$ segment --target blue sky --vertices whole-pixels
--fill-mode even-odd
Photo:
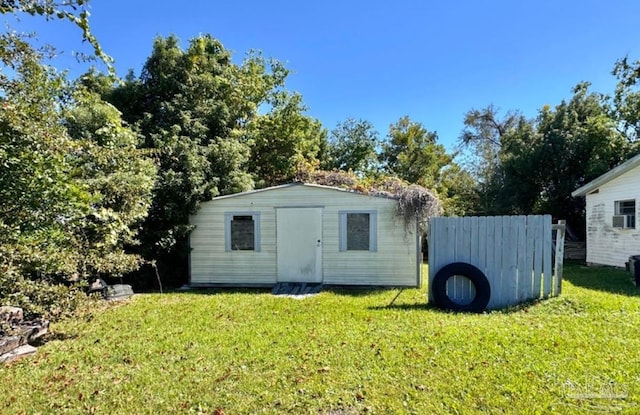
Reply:
[[[424,1],[414,0],[324,1],[246,0],[241,2],[194,0],[188,2],[135,0],[91,0],[91,27],[107,53],[115,58],[117,71],[123,76],[130,67],[138,74],[150,52],[154,37],[176,34],[186,47],[189,38],[209,32],[234,53],[235,60],[240,62],[247,50],[260,49],[266,56],[280,59],[293,71],[286,87],[302,93],[310,115],[319,119],[329,131],[339,122],[349,117],[367,119],[384,137],[389,125],[405,115],[438,133],[440,142],[452,150],[463,127],[463,116],[466,111],[492,104],[502,110],[518,110],[532,118],[544,104],[555,105],[570,97],[572,87],[580,81],[591,81],[593,91],[612,93],[616,83],[611,71],[616,60],[627,55],[633,60],[640,59],[640,2],[628,0],[614,1],[575,0],[537,1]],[[67,24],[46,23],[33,19],[23,19],[22,26],[39,31],[41,40],[50,42],[62,52],[54,65],[68,69],[73,76],[83,71],[69,52],[88,49],[81,44],[79,31]]]

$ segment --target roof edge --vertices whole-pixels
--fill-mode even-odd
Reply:
[[[394,200],[398,200],[397,197],[382,195],[384,194],[366,193],[360,192],[355,190],[312,183],[300,182],[294,182],[290,183],[253,190],[242,192],[219,196],[210,199],[209,201],[213,201],[237,197],[268,191],[298,186],[302,186],[332,190],[364,196],[382,198]]]
[[[638,154],[588,183],[575,190],[571,194],[572,197],[585,196],[589,193],[616,178],[622,175],[640,165],[640,154]]]

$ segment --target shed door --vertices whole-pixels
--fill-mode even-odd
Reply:
[[[277,230],[277,262],[278,282],[303,282],[318,283],[322,282],[322,208],[278,208],[276,212]]]

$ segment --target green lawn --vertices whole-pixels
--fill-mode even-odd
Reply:
[[[80,319],[57,322],[35,356],[0,368],[0,413],[86,413],[147,414],[169,413],[242,414],[265,413],[355,414],[365,413],[466,414],[528,414],[604,412],[640,413],[640,293],[630,284],[628,274],[606,268],[587,268],[574,264],[566,266],[563,296],[513,310],[474,315],[446,313],[426,306],[426,290],[405,290],[391,307],[387,306],[398,290],[328,291],[306,299],[279,298],[259,290],[221,291],[139,295],[129,302],[89,313]]]

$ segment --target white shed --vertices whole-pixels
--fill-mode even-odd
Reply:
[[[195,287],[228,286],[272,286],[281,282],[319,283],[333,285],[419,286],[421,282],[421,257],[420,240],[415,222],[407,228],[395,212],[398,201],[392,198],[368,195],[336,188],[311,184],[295,183],[247,192],[218,197],[202,204],[198,213],[190,218],[190,223],[196,226],[190,237],[190,285]]]
[[[636,215],[640,198],[640,154],[572,192],[572,196],[586,196],[586,221],[587,263],[608,265],[622,267],[631,255],[640,255],[640,231],[637,226]]]

